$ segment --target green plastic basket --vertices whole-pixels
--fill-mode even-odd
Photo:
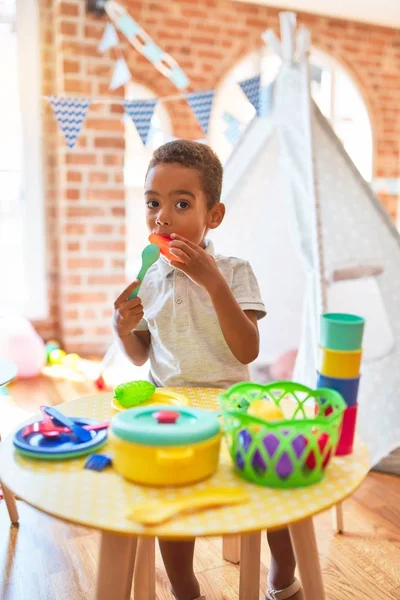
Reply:
[[[323,388],[315,390],[294,382],[282,381],[267,385],[252,383],[238,383],[219,396],[225,434],[230,452],[236,471],[242,478],[263,486],[279,488],[289,488],[302,487],[319,482],[322,478],[331,458],[335,453],[340,434],[343,415],[346,405],[341,395],[334,390]],[[272,402],[281,408],[285,416],[285,420],[268,422],[246,413],[252,402],[261,399]]]

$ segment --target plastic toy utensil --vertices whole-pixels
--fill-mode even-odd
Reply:
[[[142,256],[142,266],[137,276],[137,278],[140,282],[139,286],[130,294],[129,299],[135,298],[138,294],[142,283],[145,276],[148,270],[158,259],[160,255],[160,248],[154,244],[150,244],[143,249]]]
[[[205,509],[222,506],[227,506],[245,503],[249,501],[249,496],[247,492],[238,489],[230,488],[219,488],[217,489],[199,490],[188,496],[175,500],[166,500],[136,504],[134,508],[129,512],[128,517],[137,522],[148,526],[160,524],[169,520],[183,512]]]
[[[75,422],[53,407],[45,406],[44,405],[43,409],[48,415],[55,419],[64,426],[69,428],[79,441],[83,442],[87,442],[92,440],[92,436],[90,432],[85,429],[81,426],[76,424]]]
[[[50,423],[46,422],[40,422],[40,421],[30,424],[26,426],[22,429],[22,436],[25,437],[35,433],[39,433],[46,437],[55,437],[61,434],[67,434],[72,432],[69,428],[65,427],[59,427],[54,424],[50,418]],[[89,431],[98,431],[109,428],[109,422],[104,422],[91,425],[84,425],[83,428]]]
[[[181,259],[174,255],[170,251],[170,243],[172,240],[172,238],[168,236],[156,234],[152,234],[149,236],[149,240],[152,244],[156,244],[159,247],[161,254],[171,261],[183,262]]]

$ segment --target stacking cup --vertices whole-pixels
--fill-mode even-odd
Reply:
[[[335,390],[340,393],[346,403],[347,407],[351,407],[357,404],[358,393],[360,377],[348,378],[343,378],[331,377],[318,373],[317,384],[317,388],[329,388]]]
[[[362,344],[365,321],[364,317],[345,313],[327,313],[322,315],[321,320],[321,324],[320,345],[324,348],[341,351],[358,351],[362,348]]]

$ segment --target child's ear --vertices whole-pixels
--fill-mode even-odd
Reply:
[[[224,218],[225,214],[225,206],[223,203],[219,202],[210,209],[208,215],[208,229],[216,229],[222,222]]]

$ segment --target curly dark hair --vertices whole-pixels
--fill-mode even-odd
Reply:
[[[207,206],[210,208],[219,202],[221,194],[223,174],[223,167],[216,153],[207,145],[198,142],[179,139],[165,144],[156,149],[150,162],[147,173],[151,169],[162,163],[177,163],[183,166],[196,169],[199,174],[201,184],[207,200]]]

